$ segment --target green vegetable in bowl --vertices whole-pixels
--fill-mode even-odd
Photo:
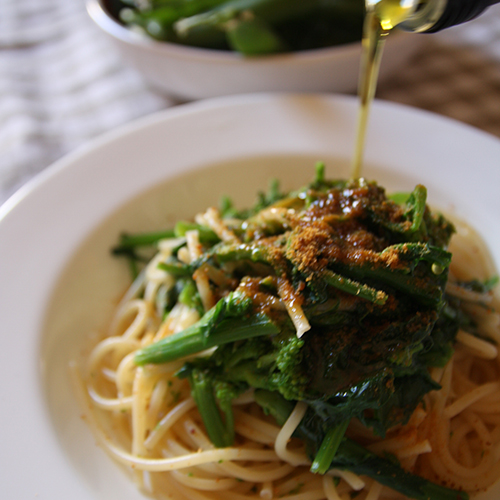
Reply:
[[[310,49],[350,43],[361,39],[364,10],[364,0],[109,0],[109,10],[126,25],[135,29],[139,29],[155,39],[187,45],[215,49],[236,51],[248,56]]]

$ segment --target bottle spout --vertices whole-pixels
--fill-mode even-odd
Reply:
[[[415,11],[403,22],[396,27],[405,31],[409,31],[418,33],[427,32],[435,26],[445,13],[448,2],[448,0],[421,0]]]

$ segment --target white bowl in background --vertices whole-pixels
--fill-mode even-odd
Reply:
[[[91,18],[117,46],[124,60],[137,69],[151,86],[180,99],[191,100],[243,93],[284,91],[289,92],[324,92],[351,93],[356,91],[359,71],[361,42],[326,48],[257,57],[246,57],[234,52],[191,47],[155,40],[126,28],[108,13],[102,0],[87,0],[87,10]],[[425,36],[396,31],[386,41],[379,77],[382,81],[393,74],[422,46]]]

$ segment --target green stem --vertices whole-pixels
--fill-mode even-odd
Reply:
[[[212,379],[204,374],[202,370],[193,369],[189,378],[193,397],[196,403],[205,426],[208,435],[212,443],[218,448],[232,446],[234,439],[234,424],[231,407],[225,406],[226,423],[224,423],[214,393]]]
[[[135,363],[139,365],[150,363],[157,364],[168,362],[203,351],[212,347],[255,337],[275,335],[279,332],[279,328],[273,323],[269,317],[262,313],[255,314],[251,313],[252,305],[252,300],[240,294],[233,292],[220,301],[195,324],[179,332],[167,337],[138,351],[135,357]]]
[[[159,364],[168,362],[201,352],[207,349],[232,342],[262,336],[268,336],[277,334],[279,330],[268,317],[262,314],[258,314],[249,318],[223,320],[208,336],[198,324],[198,323],[178,333],[165,338],[156,343],[142,349],[135,355],[135,364],[142,365],[149,363]]]
[[[179,263],[165,262],[160,262],[157,267],[162,270],[166,271],[176,278],[189,277],[193,274],[191,267],[187,265]]]
[[[268,24],[258,18],[236,20],[231,22],[226,30],[227,39],[231,49],[248,56],[255,55],[259,55],[282,52],[287,50],[287,46]]]
[[[215,244],[221,241],[219,238],[210,228],[194,223],[183,221],[179,221],[181,222],[176,223],[174,231],[176,236],[185,236],[186,232],[192,230],[198,231],[199,239],[200,243],[207,244]]]
[[[165,231],[161,231],[144,233],[132,234],[134,235],[123,234],[121,235],[119,245],[112,250],[115,251],[121,251],[119,250],[134,248],[142,246],[150,246],[155,244],[159,241],[163,239],[171,238],[175,236],[174,230],[167,230]]]
[[[212,9],[222,4],[228,0],[184,0],[186,1],[163,2],[154,2],[150,9],[142,10],[135,8],[131,8],[125,9],[120,12],[120,18],[125,24],[140,26],[145,30],[154,38],[161,40],[176,41],[176,35],[173,29],[174,23],[179,20],[188,17],[194,16],[207,10]],[[219,43],[216,35],[212,42]],[[196,37],[200,36],[196,33]]]
[[[323,274],[323,278],[326,283],[342,291],[365,299],[378,305],[384,305],[388,297],[385,292],[375,289],[329,270],[326,270]]]
[[[267,264],[273,266],[274,264],[271,253],[267,247],[263,245],[253,244],[225,244],[214,247],[213,251],[209,252],[211,256],[221,263],[245,260],[248,260],[257,263]]]
[[[417,185],[411,195],[407,203],[409,211],[412,216],[412,225],[409,231],[413,233],[419,230],[421,225],[423,221],[424,216],[426,207],[427,191],[425,187],[421,185]]]
[[[349,418],[334,427],[330,428],[327,432],[325,437],[323,440],[319,450],[314,459],[311,466],[310,471],[314,473],[324,474],[328,471],[340,445],[349,424]]]

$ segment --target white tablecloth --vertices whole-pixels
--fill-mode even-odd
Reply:
[[[106,131],[146,114],[174,105],[172,100],[149,89],[140,76],[124,64],[115,49],[92,22],[85,11],[84,0],[0,0],[0,203],[34,175],[71,150]],[[427,42],[420,52],[393,77],[381,83],[377,94],[379,98],[408,104],[451,116],[500,136],[500,6],[494,6],[477,20],[435,35],[414,35],[427,37]]]

